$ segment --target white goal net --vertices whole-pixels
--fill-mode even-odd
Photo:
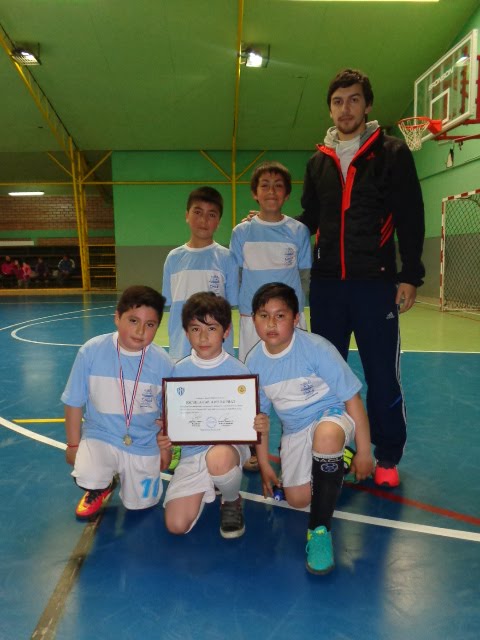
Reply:
[[[441,270],[440,283],[440,302],[441,310],[480,310],[480,189],[443,199],[442,204]]]

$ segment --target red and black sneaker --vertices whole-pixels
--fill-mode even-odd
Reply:
[[[107,488],[103,489],[90,490],[86,492],[78,504],[75,512],[77,517],[81,519],[89,518],[95,515],[109,499],[114,489],[113,481]]]
[[[384,461],[377,461],[374,473],[374,481],[376,485],[391,488],[399,486],[400,482],[399,472],[396,466],[392,463]]]

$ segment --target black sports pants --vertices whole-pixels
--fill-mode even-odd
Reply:
[[[398,463],[402,456],[406,438],[406,412],[400,378],[400,340],[398,310],[395,302],[396,284],[382,281],[326,280],[315,279],[313,275],[310,287],[310,311],[312,332],[322,335],[335,345],[345,360],[347,360],[351,333],[355,335],[367,386],[367,408],[370,424],[372,442],[375,446],[375,459]]]

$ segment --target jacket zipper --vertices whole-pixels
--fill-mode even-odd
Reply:
[[[339,158],[333,148],[324,146],[317,146],[318,150],[331,157],[337,167],[341,181],[342,190],[341,218],[340,223],[340,248],[341,280],[346,280],[345,249],[345,220],[346,210],[350,207],[353,185],[357,169],[353,164],[356,159],[363,154],[373,141],[377,139],[381,131],[379,128],[375,133],[373,133],[359,149],[353,158],[348,168],[346,180],[344,179]]]

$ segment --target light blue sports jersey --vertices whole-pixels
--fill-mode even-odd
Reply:
[[[310,243],[310,233],[305,225],[287,216],[278,222],[265,222],[256,216],[249,222],[240,223],[233,229],[230,244],[230,249],[238,266],[242,268],[242,273],[239,297],[239,310],[241,314],[250,315],[252,298],[260,286],[272,282],[282,282],[292,287],[295,291],[299,301],[299,309],[302,313],[304,306],[304,298],[299,271],[303,269],[310,269],[312,262],[312,253]]]
[[[175,365],[173,377],[196,377],[219,376],[248,375],[251,373],[245,365],[234,357],[224,351],[216,358],[209,361],[198,358],[192,349],[192,354],[179,362]],[[197,454],[208,449],[209,445],[182,445],[182,458]]]
[[[322,415],[327,409],[336,408],[343,411],[345,402],[353,397],[361,388],[361,383],[333,345],[321,336],[296,329],[291,343],[283,352],[274,355],[267,352],[263,341],[256,345],[249,353],[246,363],[251,372],[259,374],[260,390],[260,410],[269,414],[272,404],[281,422],[284,435],[301,431]]]
[[[162,400],[162,379],[172,375],[174,365],[165,351],[153,343],[147,348],[135,399],[132,418],[128,432],[132,439],[132,445],[126,446],[123,442],[126,428],[119,374],[120,370],[117,349],[117,332],[98,336],[88,341],[80,348],[74,363],[65,389],[61,397],[62,403],[74,407],[85,407],[82,438],[93,438],[109,443],[129,453],[143,455],[158,455],[159,451],[156,438],[159,428],[155,423],[156,419],[161,418]],[[130,408],[134,385],[142,352],[134,353],[121,350],[120,357],[124,378],[127,407]]]
[[[169,354],[176,361],[190,354],[191,348],[182,326],[181,313],[184,303],[192,294],[204,291],[210,291],[227,299],[232,306],[236,306],[238,302],[238,290],[239,282],[238,269],[232,256],[228,249],[215,242],[207,247],[199,249],[191,248],[185,245],[173,249],[168,255],[164,264],[162,293],[166,299],[166,303],[170,308],[168,327],[169,339]],[[225,341],[225,349],[233,355],[233,329]]]

